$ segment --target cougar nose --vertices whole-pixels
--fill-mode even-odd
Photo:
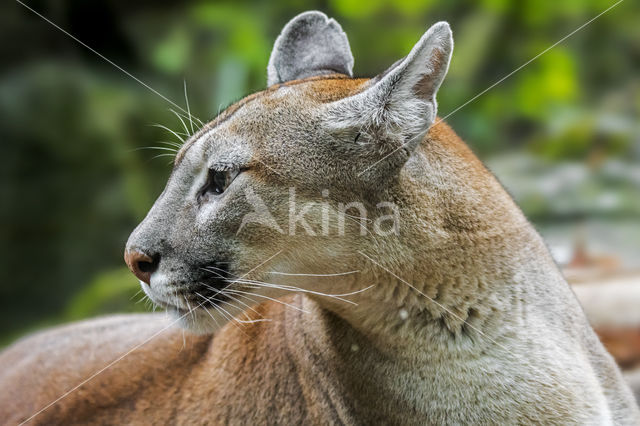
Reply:
[[[151,274],[158,268],[160,257],[156,256],[152,257],[138,250],[125,250],[124,259],[127,265],[134,275],[140,280],[150,285]]]

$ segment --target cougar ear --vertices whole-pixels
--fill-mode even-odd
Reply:
[[[368,86],[361,92],[328,105],[329,125],[342,134],[357,133],[359,143],[364,147],[375,147],[375,152],[369,152],[366,156],[389,156],[389,162],[404,164],[411,152],[420,142],[436,118],[437,109],[436,94],[447,72],[453,48],[452,33],[447,22],[439,22],[431,27],[421,38],[408,55],[383,73],[368,82]]]
[[[354,61],[346,34],[342,30],[341,26],[333,19],[329,19],[325,14],[317,11],[308,11],[297,16],[286,24],[274,45],[267,68],[268,80],[268,86],[286,81],[324,74],[339,73],[351,76]]]

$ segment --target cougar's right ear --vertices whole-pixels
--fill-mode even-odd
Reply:
[[[386,174],[383,169],[390,171],[397,170],[404,164],[436,119],[437,107],[436,94],[447,72],[453,49],[452,33],[447,22],[439,22],[431,27],[421,38],[405,58],[395,63],[390,69],[368,82],[361,92],[326,105],[326,116],[327,128],[353,152],[358,152],[359,160],[367,163],[363,168],[369,174]]]
[[[333,19],[329,19],[325,14],[317,11],[309,11],[298,15],[286,24],[274,45],[268,65],[268,86],[279,83],[318,75],[338,73],[352,76],[353,60],[348,40],[340,25]]]

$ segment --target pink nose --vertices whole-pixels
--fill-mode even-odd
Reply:
[[[142,252],[137,250],[125,250],[124,259],[131,272],[140,280],[150,285],[151,274],[158,268],[159,258],[153,258]]]

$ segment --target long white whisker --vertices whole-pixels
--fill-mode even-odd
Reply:
[[[233,317],[233,320],[237,321],[238,323],[245,324],[246,324],[265,321],[262,319],[253,320],[247,319],[249,320],[243,320]],[[227,301],[219,299],[216,298],[215,300],[221,303],[224,303],[236,308],[236,306]],[[217,305],[218,307],[226,312],[231,316],[231,314],[219,305]]]
[[[213,297],[209,298],[207,298],[199,293],[197,291],[195,294],[202,298],[205,301],[201,302],[204,303],[211,302],[211,299],[215,299]],[[229,314],[225,311],[218,311],[227,321],[231,321],[233,318],[224,314]],[[214,305],[216,304],[211,304],[211,305],[214,309],[218,310],[219,306]],[[205,311],[209,312],[209,311],[206,307],[205,309],[204,307]]]
[[[300,292],[322,296],[328,297],[348,303],[357,306],[357,303],[354,302],[347,299],[344,299],[338,296],[331,295],[295,287],[285,286],[280,286],[272,284],[258,283],[253,283],[243,282],[243,284],[250,286],[271,288],[276,289],[287,291],[296,292]]]
[[[241,322],[219,305],[215,304],[211,304],[212,307],[218,311],[222,315],[232,324],[236,327],[244,334],[248,336],[236,323],[240,323]],[[204,296],[197,292],[195,293],[206,301],[202,303],[208,302],[210,303],[212,299],[214,299],[220,302],[221,300],[213,298],[208,298]],[[205,307],[205,311],[210,312],[206,309]]]
[[[343,215],[346,217],[352,218],[357,221],[359,222],[359,221],[363,220],[366,222],[373,222],[373,220],[362,216],[357,216],[348,214],[345,212],[341,212],[339,213]]]
[[[183,81],[184,85],[184,92],[187,109],[190,124],[191,128],[191,134],[195,133],[194,132],[193,125],[193,121],[191,116],[190,107],[187,94],[187,90],[186,79]]]
[[[234,317],[234,320],[242,324],[247,324],[261,322],[268,321],[270,320],[260,319],[251,320],[249,316],[244,312],[241,313],[245,315],[247,319],[248,320],[244,320]],[[225,300],[219,299],[216,298],[215,300],[221,303],[224,303],[231,306],[232,308],[236,308],[238,307],[229,302]],[[227,297],[231,297],[231,295],[227,294]],[[221,309],[223,309],[222,307],[218,305]]]
[[[157,143],[162,144],[176,148],[176,151],[180,151],[179,150],[182,146],[182,145],[176,142],[164,141],[160,141]]]
[[[140,291],[141,293],[142,291],[141,287],[134,295],[129,298],[129,300],[131,300],[135,298],[139,293],[140,295]]]
[[[197,292],[195,294],[202,298],[207,302],[211,302],[213,300],[220,302],[224,302],[223,301],[214,297],[210,297],[208,298],[204,296]],[[235,319],[232,314],[223,308],[219,305],[216,306],[221,309],[223,312],[227,314],[227,318],[231,320]],[[212,304],[213,307],[216,304]]]
[[[308,314],[310,312],[296,306],[287,303],[277,299],[272,298],[268,296],[262,295],[257,293],[245,292],[240,290],[227,288],[225,291],[227,292],[234,293],[245,294],[264,298],[281,304],[287,306],[291,308]]]
[[[266,260],[262,262],[258,265],[242,275],[238,278],[243,278],[250,274],[252,272],[271,260],[275,257],[279,255],[284,250],[280,250],[271,256]]]
[[[176,304],[179,305],[180,298],[178,295],[177,289],[174,288],[173,291],[175,299]],[[182,332],[183,346],[181,350],[185,348],[186,346],[186,342],[184,329],[183,327]]]
[[[215,317],[210,313],[208,309],[204,308],[205,312],[212,318],[215,323],[217,328],[220,328],[220,325]]]
[[[365,234],[370,235],[371,233],[371,231],[367,228],[366,224],[364,227],[363,225],[360,221],[349,215],[346,214],[343,216],[359,226],[361,230],[363,229],[365,230]],[[366,222],[366,218],[362,218],[365,219]]]
[[[241,295],[235,295],[236,297],[230,294],[224,294],[228,297],[237,302],[241,304],[258,315],[262,316],[262,314],[257,311],[251,306],[242,301],[237,297]],[[263,318],[259,320],[262,321],[272,321],[269,319]],[[248,319],[250,317],[246,314],[245,310],[245,315]],[[257,322],[257,320],[249,320],[252,321]]]
[[[189,315],[192,319],[194,318],[193,313],[193,309],[191,307],[187,298],[184,298],[185,303],[186,302],[188,309]]]
[[[204,267],[199,268],[204,271],[212,274],[219,278],[224,279],[228,278],[224,276],[218,272],[215,271]]]
[[[183,143],[185,142],[184,138],[177,132],[163,125],[159,124],[152,124],[149,126],[153,127],[157,127],[167,131],[171,133]]]
[[[226,273],[227,271],[221,268],[220,268],[213,266],[208,266],[200,269],[207,270],[215,270]]]
[[[340,276],[352,274],[360,272],[359,270],[355,270],[353,271],[338,273],[323,274],[303,273],[293,273],[274,271],[269,271],[268,273],[277,275],[290,276],[298,276],[321,277],[327,277]]]
[[[257,301],[244,294],[235,294],[236,297],[240,298],[240,297],[244,299],[249,300],[251,303],[255,304],[259,303]],[[227,293],[224,293],[228,296],[231,297],[231,295]]]
[[[232,295],[224,293],[224,289],[220,290],[219,291],[203,282],[198,283],[203,285],[210,290],[217,291],[215,295],[210,297],[208,301],[215,300],[222,303],[225,303],[235,308],[235,306],[227,301],[214,297],[218,294],[229,297],[245,306],[257,314],[262,315],[256,311],[252,307],[241,301],[233,297]],[[258,322],[260,321],[248,320],[249,321],[240,320],[240,322]],[[247,314],[244,312],[242,313],[249,318]]]
[[[250,324],[262,322],[269,322],[272,320],[268,319],[248,319],[246,320],[235,318],[235,322],[236,321],[242,324]]]
[[[197,126],[198,125],[201,127],[205,126],[204,125],[203,121],[194,115],[192,115],[192,119],[195,120]],[[189,119],[188,115],[178,112],[178,114],[182,117],[187,120]]]
[[[175,155],[174,154],[166,153],[164,154],[160,154],[155,156],[151,158],[151,160],[162,157],[175,157]]]
[[[342,294],[330,294],[301,288],[293,286],[270,283],[263,282],[254,280],[246,280],[238,279],[237,282],[245,284],[252,285],[259,287],[266,287],[280,289],[288,291],[296,291],[328,297],[334,298],[354,305],[358,304],[342,297],[346,296],[360,293],[369,289],[375,285],[373,285],[353,292]]]
[[[174,148],[164,147],[160,147],[151,146],[147,147],[142,147],[136,148],[130,151],[150,150],[160,150],[169,151],[175,153],[176,153],[179,151]]]
[[[224,289],[225,288],[220,289],[216,289],[213,287],[203,282],[198,282],[198,283],[215,292],[211,297],[214,297],[218,295],[219,294],[223,293]]]
[[[189,132],[189,130],[186,125],[182,117],[176,111],[171,108],[169,108],[169,112],[170,110],[179,120],[181,122],[184,129],[186,133],[190,135]]]

